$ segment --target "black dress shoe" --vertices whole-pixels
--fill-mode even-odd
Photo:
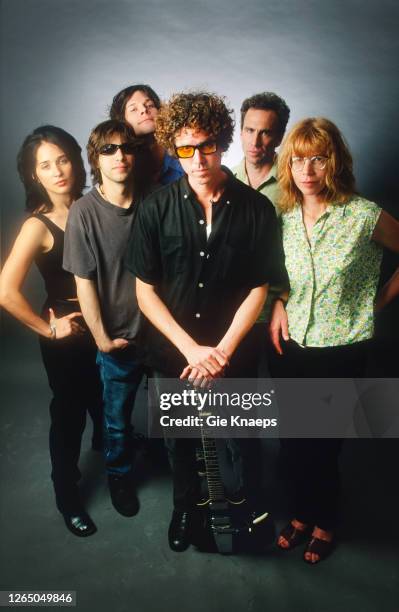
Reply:
[[[86,537],[94,534],[97,530],[96,526],[89,516],[85,511],[80,513],[72,514],[65,514],[63,515],[66,526],[70,532],[79,537]]]
[[[109,475],[108,478],[109,487],[112,503],[117,512],[124,516],[129,517],[136,515],[139,510],[139,501],[137,497],[133,482],[130,476],[124,476],[120,477]]]
[[[190,546],[190,522],[191,517],[188,512],[181,512],[174,510],[168,532],[169,547],[176,552],[183,552]]]

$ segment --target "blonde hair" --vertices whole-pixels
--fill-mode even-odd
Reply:
[[[336,125],[326,118],[318,118],[307,118],[297,123],[290,131],[284,140],[278,156],[278,177],[281,195],[278,205],[282,212],[287,212],[293,209],[295,205],[303,202],[303,195],[297,187],[293,179],[290,163],[293,156],[306,157],[317,155],[327,156],[325,199],[326,203],[342,203],[348,200],[355,192],[355,179],[353,173],[353,163],[351,154],[343,137]]]

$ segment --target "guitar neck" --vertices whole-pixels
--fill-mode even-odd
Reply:
[[[222,480],[220,471],[219,460],[216,442],[214,438],[207,435],[207,432],[203,426],[201,428],[201,437],[204,454],[209,495],[210,502],[225,502],[226,500],[225,491]]]

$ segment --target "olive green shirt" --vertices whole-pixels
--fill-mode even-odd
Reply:
[[[271,201],[275,208],[278,216],[279,213],[277,208],[277,204],[279,195],[279,188],[277,180],[277,164],[275,161],[266,179],[260,184],[256,190],[263,194]],[[268,295],[264,306],[261,313],[258,318],[257,322],[264,322],[270,320],[271,307],[274,300],[281,290],[281,288],[269,287]],[[232,169],[232,173],[241,181],[246,185],[250,186],[245,164],[245,157],[240,163]]]
[[[277,206],[279,195],[279,188],[277,180],[277,164],[275,161],[267,177],[257,188],[257,190],[268,198],[276,208]],[[233,174],[242,182],[250,186],[245,164],[245,157],[240,163],[232,169]]]
[[[303,346],[322,347],[350,344],[371,338],[374,330],[373,310],[382,259],[382,247],[371,239],[382,209],[375,204],[359,196],[353,196],[347,203],[328,205],[326,210],[313,226],[309,240],[306,232],[302,216],[302,208],[298,204],[291,212],[281,214],[285,260],[290,282],[290,291],[287,308],[290,337]]]

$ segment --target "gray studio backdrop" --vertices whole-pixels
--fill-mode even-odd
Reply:
[[[174,91],[194,87],[208,88],[226,96],[237,116],[242,98],[263,90],[272,90],[284,97],[293,111],[290,123],[309,115],[326,115],[340,126],[352,149],[360,191],[394,211],[397,170],[398,80],[398,4],[396,0],[248,0],[197,0],[193,2],[186,0],[112,0],[2,0],[2,62],[1,66],[2,102],[2,254],[7,253],[23,216],[23,195],[15,169],[15,155],[25,135],[39,124],[52,123],[72,132],[84,148],[91,128],[98,122],[107,118],[107,109],[115,93],[126,85],[136,82],[149,82],[164,99]],[[38,303],[42,299],[41,281],[33,273],[26,288]],[[235,141],[225,160],[229,166],[241,159],[238,128]],[[6,316],[6,329],[15,328]]]

